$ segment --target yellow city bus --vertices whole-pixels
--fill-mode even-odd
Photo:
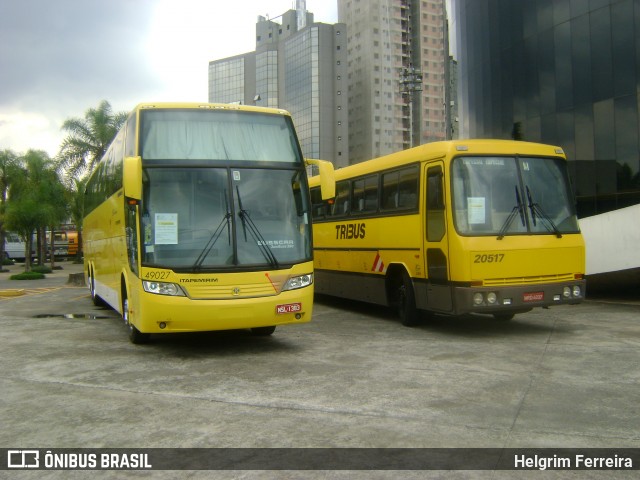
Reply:
[[[286,111],[236,105],[161,103],[137,105],[87,181],[83,238],[85,274],[92,299],[98,304],[104,301],[121,314],[133,343],[149,341],[150,334],[250,328],[255,335],[270,335],[278,325],[308,322],[312,315],[313,283],[312,238],[306,167],[310,162],[318,165],[327,182],[327,196],[333,196],[332,166],[327,162],[304,161],[290,115]]]
[[[445,314],[486,313],[505,320],[536,307],[580,303],[585,297],[585,248],[576,217],[564,153],[560,147],[523,142],[487,140],[463,140],[428,144],[336,170],[336,198],[329,202],[323,201],[315,178],[310,179],[313,218],[316,292],[396,307],[404,325],[415,325],[423,311]]]

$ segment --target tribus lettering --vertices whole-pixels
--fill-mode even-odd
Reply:
[[[365,223],[360,224],[348,224],[336,225],[336,239],[365,239]]]

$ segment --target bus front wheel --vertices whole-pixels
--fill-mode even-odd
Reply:
[[[275,326],[268,326],[266,327],[259,327],[251,328],[251,331],[252,335],[257,336],[267,336],[272,335],[276,328]]]
[[[415,326],[419,320],[419,314],[415,300],[415,294],[413,289],[413,285],[409,276],[406,272],[402,272],[402,276],[397,288],[397,304],[398,312],[401,322],[405,326]]]
[[[123,301],[123,309],[122,314],[125,325],[128,330],[128,334],[130,341],[134,344],[143,344],[148,342],[150,338],[150,334],[146,333],[142,333],[130,322],[129,315],[129,307],[128,298],[125,297]]]

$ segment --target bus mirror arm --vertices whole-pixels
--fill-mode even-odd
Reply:
[[[328,200],[335,197],[335,181],[333,164],[331,162],[314,159],[305,159],[305,163],[308,165],[314,165],[318,167],[320,176],[320,183],[322,200]]]
[[[124,172],[124,192],[125,196],[136,200],[142,200],[142,162],[141,157],[137,156],[138,157],[125,157],[123,166]]]

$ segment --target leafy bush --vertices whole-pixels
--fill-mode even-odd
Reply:
[[[43,273],[31,271],[32,272],[25,272],[18,274],[11,275],[9,278],[12,280],[32,280],[43,279],[46,277]]]
[[[36,265],[38,266],[33,266],[31,269],[32,272],[42,273],[43,274],[52,273],[52,269],[50,267],[43,265]]]

